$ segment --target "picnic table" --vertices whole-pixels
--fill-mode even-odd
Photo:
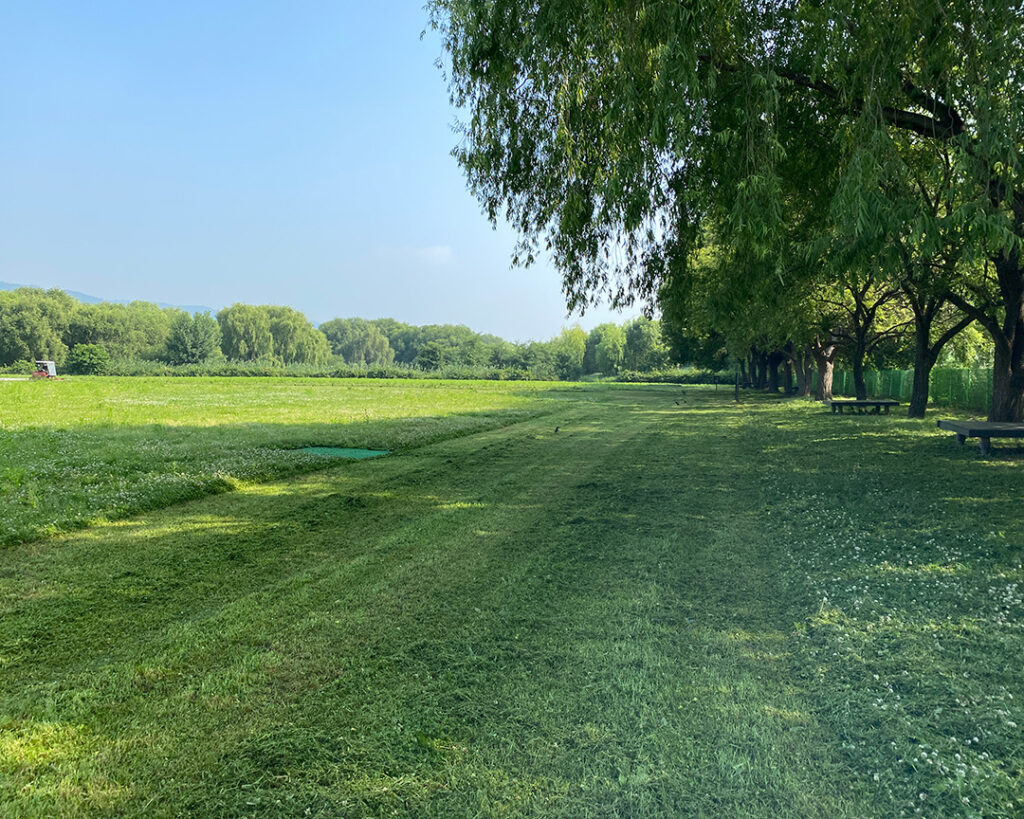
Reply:
[[[991,438],[1024,438],[1024,423],[979,421],[969,421],[937,420],[937,427],[955,432],[956,441],[958,445],[963,445],[967,437],[979,437],[979,449],[982,454],[988,454],[991,448],[990,443]]]
[[[891,407],[898,406],[900,402],[889,399],[871,399],[865,400],[839,399],[825,401],[830,407],[833,414],[838,413],[843,414],[845,409],[862,414],[870,410],[874,414],[879,414],[884,407],[885,414],[889,414]]]

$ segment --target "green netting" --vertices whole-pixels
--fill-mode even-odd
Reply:
[[[366,459],[378,457],[390,454],[385,450],[376,450],[352,448],[344,448],[321,446],[310,446],[301,448],[298,451],[309,454],[333,458],[356,459]]]
[[[936,368],[931,371],[929,398],[931,405],[953,407],[985,412],[990,409],[992,388],[992,370],[976,370],[960,368]],[[865,383],[868,395],[877,398],[889,398],[905,402],[910,401],[913,384],[913,370],[908,370],[865,371]],[[833,394],[839,396],[851,396],[855,394],[853,371],[837,369],[834,373],[833,384]],[[817,384],[817,373],[813,377],[813,384]]]

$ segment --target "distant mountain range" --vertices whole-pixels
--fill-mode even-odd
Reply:
[[[125,299],[105,299],[76,291],[64,290],[67,294],[84,303],[93,304],[104,302],[127,304],[135,300]],[[216,313],[215,309],[207,306],[195,305],[175,305],[157,302],[158,306],[162,308],[173,308],[182,310],[192,313]],[[38,285],[27,285],[4,282],[0,281],[0,290],[12,290],[24,287],[41,287]]]

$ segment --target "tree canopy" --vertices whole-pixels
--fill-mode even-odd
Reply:
[[[926,247],[957,227],[965,256],[989,260],[990,286],[951,280],[948,299],[987,329],[994,347],[993,418],[1020,418],[1024,410],[1024,272],[1020,252],[1024,234],[1024,12],[1018,3],[915,0],[887,4],[778,2],[545,0],[535,4],[515,0],[432,0],[431,21],[444,38],[452,100],[467,113],[456,155],[491,219],[507,218],[522,234],[516,261],[528,262],[547,249],[561,272],[569,306],[577,309],[604,295],[621,304],[637,297],[652,300],[665,278],[687,268],[712,223],[716,237],[744,256],[769,263],[747,267],[759,277],[799,291],[808,269],[783,263],[802,209],[829,216],[825,230],[856,244],[899,235]],[[938,209],[919,207],[916,192],[898,182],[906,175],[932,183],[945,175],[948,194]],[[808,266],[829,275],[828,259],[802,248]],[[800,182],[821,188],[822,198],[792,197]]]
[[[326,337],[334,354],[342,357],[346,363],[360,365],[389,365],[395,360],[395,351],[390,345],[388,337],[374,324],[364,319],[358,318],[343,319],[337,318],[320,325],[319,329]]]
[[[203,313],[189,314],[181,311],[171,321],[166,344],[166,360],[173,364],[200,364],[220,352],[221,331],[218,322],[210,315]]]

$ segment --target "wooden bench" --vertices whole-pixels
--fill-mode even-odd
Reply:
[[[962,445],[968,437],[978,437],[980,453],[985,454],[990,452],[990,438],[1024,438],[1024,423],[977,421],[962,421],[940,420],[936,422],[939,428],[954,431],[957,444]]]
[[[863,415],[870,407],[873,414],[879,414],[884,409],[888,415],[891,407],[899,406],[899,402],[894,400],[886,399],[870,400],[857,400],[845,399],[843,400],[830,400],[826,402],[830,407],[833,414],[837,412],[842,415],[845,409],[849,409]]]

